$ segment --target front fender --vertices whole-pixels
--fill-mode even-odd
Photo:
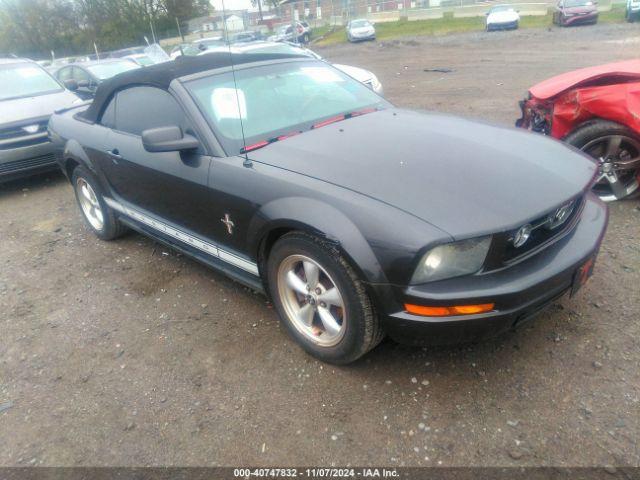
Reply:
[[[71,139],[66,142],[64,147],[62,157],[65,164],[65,173],[66,171],[67,162],[73,161],[86,167],[93,173],[97,175],[97,172],[90,158],[86,153],[84,149],[77,140]]]
[[[248,230],[248,236],[250,240],[249,251],[257,257],[261,242],[272,231],[283,228],[307,231],[324,237],[340,246],[361,274],[366,282],[373,283],[388,283],[382,268],[370,245],[357,227],[349,218],[336,208],[319,200],[302,197],[286,197],[274,200],[262,206],[251,220]]]

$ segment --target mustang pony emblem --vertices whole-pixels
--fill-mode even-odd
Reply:
[[[225,214],[224,218],[221,219],[221,221],[226,227],[229,234],[233,234],[233,229],[235,226],[234,222],[230,218],[229,214]]]

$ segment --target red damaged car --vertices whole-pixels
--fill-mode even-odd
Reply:
[[[621,200],[638,190],[640,179],[640,60],[631,60],[578,70],[553,77],[534,86],[529,91],[528,98],[520,102],[522,117],[516,122],[517,126],[560,139],[587,153],[599,162],[599,175],[593,189],[603,201]]]

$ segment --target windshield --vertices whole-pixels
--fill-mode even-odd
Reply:
[[[94,76],[101,80],[110,78],[120,73],[141,67],[132,61],[122,61],[120,62],[112,62],[101,64],[97,64],[86,67]]]
[[[300,55],[320,59],[321,57],[315,53],[307,49],[302,48],[286,43],[274,43],[270,44],[261,44],[253,45],[243,50],[249,53],[272,54],[279,54]]]
[[[594,5],[592,1],[588,0],[565,0],[564,5],[565,3],[565,7],[570,7],[568,8],[586,6],[590,6]]]
[[[0,100],[23,97],[34,96],[61,91],[63,90],[60,84],[44,70],[39,66],[27,63],[3,65],[0,68]]]
[[[496,6],[492,8],[491,9],[491,13],[502,12],[509,11],[513,10],[513,7],[505,5],[500,5],[502,6]]]
[[[366,27],[370,26],[370,23],[366,20],[356,20],[351,22],[351,27],[354,28],[359,28]]]
[[[291,31],[291,25],[286,25],[281,27],[277,30],[280,35],[284,35]]]
[[[131,57],[134,61],[140,65],[145,66],[147,66],[154,65],[154,61],[146,55],[142,55],[140,56]]]
[[[358,113],[368,110],[389,107],[388,103],[365,86],[332,67],[320,62],[297,61],[236,70],[237,96],[232,72],[196,79],[185,85],[208,120],[228,154],[238,154],[243,147],[243,130],[247,146],[275,139],[280,136],[296,133],[318,127],[329,119],[342,120],[345,114]]]

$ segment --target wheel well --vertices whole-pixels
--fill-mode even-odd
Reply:
[[[630,129],[633,133],[633,130],[625,124],[615,121],[606,119],[601,117],[592,117],[588,119],[577,125],[562,138],[562,141],[568,141],[570,137],[579,132],[594,125],[601,124],[608,124],[609,127],[614,128],[616,127]]]
[[[280,238],[289,233],[300,232],[323,237],[322,233],[311,229],[298,228],[289,226],[290,227],[278,227],[270,231],[260,240],[257,257],[258,261],[258,266],[264,289],[264,291],[269,299],[271,299],[267,282],[266,267],[266,263],[272,248]],[[333,242],[342,254],[347,262],[355,271],[358,276],[363,280],[366,278],[359,266],[349,254],[337,243]],[[371,284],[365,281],[363,284],[375,307],[379,311],[383,311],[379,298]]]
[[[78,162],[72,159],[67,159],[65,162],[65,171],[69,180],[71,181],[72,175],[74,170],[79,164]]]

